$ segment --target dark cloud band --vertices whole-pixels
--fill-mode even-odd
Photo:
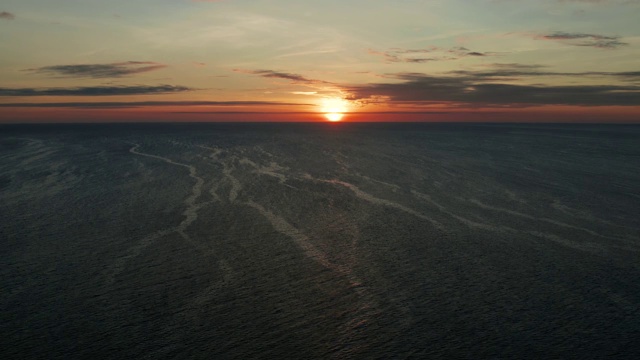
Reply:
[[[129,95],[143,95],[162,94],[191,91],[195,89],[182,86],[163,85],[157,86],[107,86],[85,87],[61,88],[0,88],[0,96],[106,96]]]
[[[596,34],[582,33],[572,33],[559,31],[553,33],[536,35],[535,38],[541,40],[548,40],[561,41],[574,46],[581,46],[608,49],[615,49],[629,44],[621,41],[619,36],[608,36]]]
[[[380,51],[373,49],[369,49],[367,50],[369,54],[382,57],[386,63],[423,63],[435,61],[457,60],[466,57],[475,57],[494,56],[498,53],[490,52],[482,52],[469,50],[468,48],[463,47],[443,48],[435,46],[422,49],[410,49],[394,48],[384,51]]]
[[[46,75],[83,78],[113,78],[124,77],[157,70],[167,67],[167,65],[148,61],[129,61],[120,63],[100,64],[59,65],[42,67],[38,68],[26,69],[25,71]]]
[[[419,105],[438,103],[456,104],[463,107],[514,107],[552,105],[603,106],[637,106],[640,102],[640,86],[592,85],[558,86],[501,84],[489,82],[472,74],[467,74],[460,76],[433,76],[416,73],[395,74],[396,79],[404,80],[400,83],[379,83],[343,88],[350,94],[349,99],[366,103],[383,101],[387,102],[408,103]]]
[[[330,84],[325,81],[307,78],[301,75],[297,74],[282,72],[271,70],[254,70],[238,69],[234,69],[235,72],[257,75],[267,78],[274,78],[288,80],[296,84],[305,84],[309,85],[318,84]]]
[[[2,11],[1,13],[0,11],[0,19],[10,20],[14,20],[15,19],[15,15],[11,13],[6,11]]]
[[[237,106],[241,107],[260,106],[310,106],[310,104],[298,103],[277,102],[263,101],[143,101],[139,102],[68,102],[46,103],[0,103],[0,107],[7,108],[9,107],[14,108],[100,108],[105,109],[152,107],[183,106]]]

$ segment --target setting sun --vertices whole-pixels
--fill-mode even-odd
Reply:
[[[328,120],[334,122],[341,121],[344,116],[344,113],[348,111],[348,103],[346,100],[338,98],[326,98],[328,99],[323,99],[322,104],[321,111]]]

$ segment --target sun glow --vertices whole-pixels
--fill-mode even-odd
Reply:
[[[346,100],[339,98],[327,98],[323,99],[321,107],[321,112],[323,112],[328,121],[334,122],[340,121],[344,118],[344,113],[348,111],[348,103]]]

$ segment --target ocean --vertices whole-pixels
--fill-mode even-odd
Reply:
[[[640,359],[640,125],[432,124],[244,124],[0,125],[0,216],[1,286],[0,357],[4,359],[274,359]]]

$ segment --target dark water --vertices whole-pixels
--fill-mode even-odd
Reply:
[[[0,192],[1,286],[0,357],[4,359],[150,358],[248,359],[252,358],[393,359],[418,358],[540,358],[640,358],[640,126],[494,125],[212,124],[188,125],[0,126]]]

